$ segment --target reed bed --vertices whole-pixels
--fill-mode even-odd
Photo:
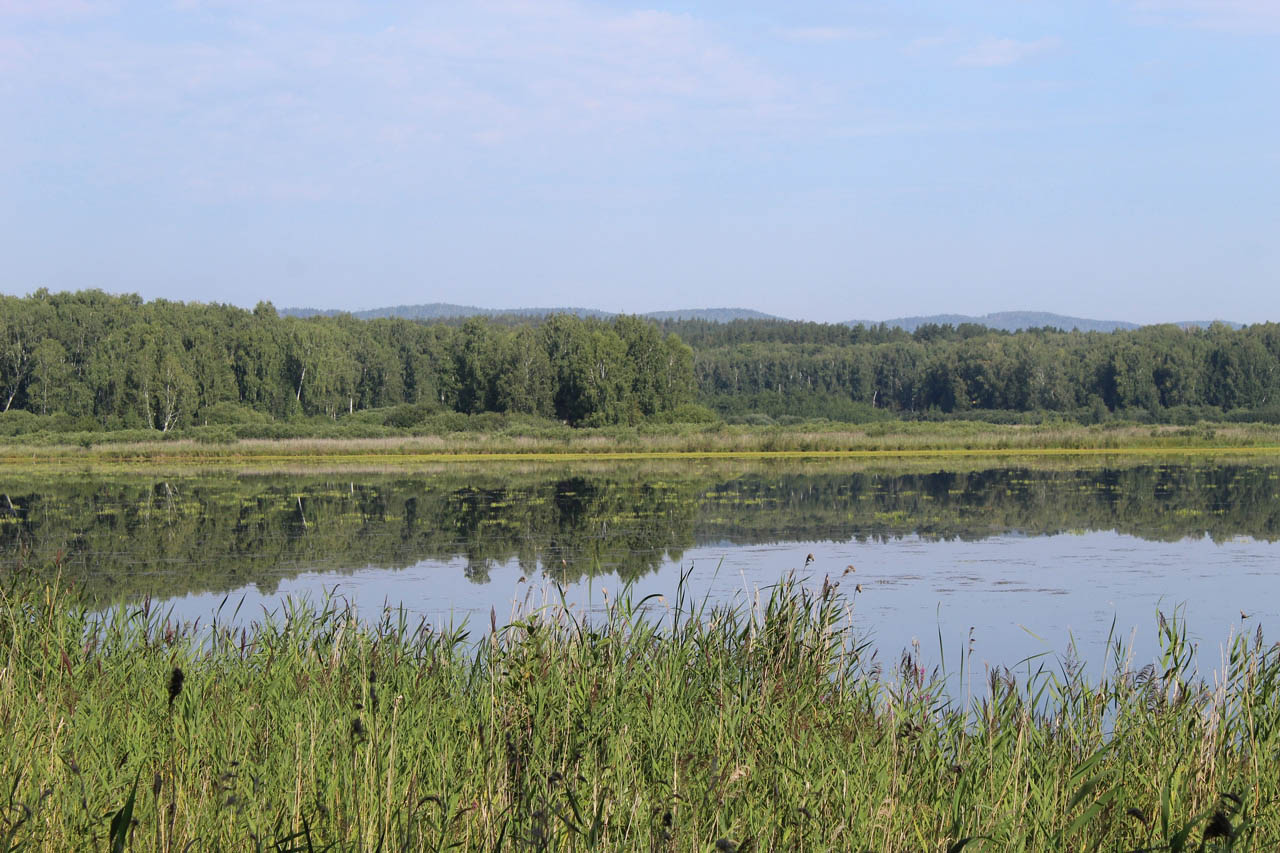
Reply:
[[[920,455],[1097,453],[1102,452],[1275,452],[1280,446],[1280,427],[1261,424],[1205,424],[1195,427],[1121,425],[1003,425],[966,421],[936,423],[894,421],[857,426],[836,424],[761,427],[713,425],[658,425],[588,429],[480,432],[352,438],[250,438],[213,442],[190,437],[161,440],[115,440],[112,433],[86,434],[81,443],[57,443],[57,436],[37,442],[10,437],[0,444],[0,461],[7,466],[72,465],[133,465],[163,462],[193,464],[392,462],[473,461],[486,458],[531,459],[720,456],[855,455],[909,456]]]
[[[811,590],[788,576],[758,601],[713,607],[685,596],[637,601],[625,593],[589,616],[559,604],[518,611],[511,623],[453,628],[416,624],[396,610],[362,623],[344,602],[292,603],[247,629],[222,624],[182,626],[147,604],[94,615],[58,584],[9,579],[0,603],[0,850],[342,850],[977,851],[994,850],[1274,850],[1279,840],[1280,654],[1257,635],[1235,638],[1215,675],[1197,675],[1195,651],[1176,618],[1160,618],[1161,657],[1138,668],[1120,645],[1095,681],[1069,659],[1054,666],[1027,664],[1021,672],[966,673],[967,659],[956,662],[958,681],[985,685],[970,698],[948,697],[940,671],[925,671],[913,649],[887,666],[869,648],[833,583]]]

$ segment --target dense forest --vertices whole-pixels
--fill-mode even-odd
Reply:
[[[693,346],[700,400],[726,416],[753,413],[823,416],[838,419],[861,419],[885,411],[912,417],[967,414],[1054,413],[1091,423],[1115,414],[1138,420],[1190,422],[1229,415],[1272,421],[1280,419],[1280,323],[1259,324],[1236,330],[1220,324],[1197,330],[1162,324],[1129,331],[1083,333],[1041,329],[1010,333],[972,324],[922,326],[910,333],[898,328],[767,321],[739,321],[727,324],[688,321],[664,323],[664,329]]]
[[[572,316],[471,318],[429,322],[392,318],[284,317],[267,302],[250,311],[227,305],[151,301],[93,291],[54,294],[42,290],[26,298],[0,297],[0,432],[141,429],[168,432],[194,426],[320,418],[410,429],[441,413],[507,413],[543,417],[585,426],[722,417],[731,421],[980,417],[992,420],[1061,417],[1092,423],[1109,418],[1187,423],[1216,419],[1280,421],[1280,324],[1190,329],[1169,325],[1106,333],[1041,329],[1012,333],[973,324],[922,326],[910,332],[898,328],[767,320],[650,320],[627,316],[605,319]]]
[[[196,424],[237,422],[247,417],[286,419],[298,416],[338,417],[372,409],[388,409],[391,425],[409,427],[425,413],[436,411],[528,413],[585,425],[625,423],[667,412],[693,398],[692,353],[677,337],[663,334],[655,325],[629,316],[607,321],[558,314],[537,325],[510,326],[473,319],[460,325],[417,323],[401,319],[358,320],[349,316],[304,319],[280,316],[268,302],[251,312],[231,306],[141,300],[134,296],[112,296],[96,291],[60,295],[42,291],[26,298],[0,297],[0,413],[15,410],[73,418],[78,428],[152,428],[163,431]]]

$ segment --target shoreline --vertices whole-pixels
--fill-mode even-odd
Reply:
[[[1039,427],[984,425],[980,427],[913,423],[884,427],[760,429],[731,428],[657,432],[586,432],[566,437],[499,433],[457,433],[446,435],[365,438],[337,437],[264,439],[250,438],[210,444],[193,438],[113,442],[108,432],[101,442],[74,444],[0,443],[0,466],[11,469],[111,466],[137,467],[164,464],[204,467],[253,465],[362,464],[401,466],[436,464],[755,460],[884,460],[1039,457],[1280,455],[1280,427],[1261,425],[1204,425],[1193,428],[1129,426],[1119,427]]]
[[[492,453],[324,454],[320,456],[304,454],[261,454],[210,456],[173,454],[115,457],[103,460],[73,456],[30,460],[0,455],[0,465],[57,466],[67,468],[97,461],[106,464],[146,465],[159,462],[220,467],[236,467],[257,463],[297,464],[312,461],[327,463],[368,463],[395,466],[425,464],[605,462],[775,460],[870,460],[972,458],[1004,459],[1062,457],[1257,456],[1280,456],[1280,446],[1163,447],[959,449],[728,451],[630,451],[535,453],[496,452]]]

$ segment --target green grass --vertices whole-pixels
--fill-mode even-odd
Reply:
[[[0,462],[8,466],[130,466],[164,464],[203,465],[374,464],[422,464],[441,461],[601,459],[846,457],[908,458],[922,456],[1094,454],[1099,453],[1280,452],[1280,427],[1262,424],[1203,424],[1195,427],[1119,425],[1085,426],[1061,423],[1038,425],[1002,425],[969,421],[929,422],[891,421],[860,425],[813,423],[787,427],[764,427],[678,424],[594,429],[551,428],[453,432],[440,435],[390,435],[367,437],[255,438],[208,442],[197,436],[173,436],[152,440],[140,432],[84,434],[82,442],[70,442],[64,437],[8,437],[0,446]]]
[[[65,589],[12,580],[0,602],[0,850],[878,850],[1272,850],[1280,840],[1278,749],[1280,745],[1280,655],[1257,637],[1238,637],[1213,681],[1196,675],[1193,650],[1176,620],[1161,619],[1162,656],[1150,666],[1129,665],[1121,648],[1096,682],[1073,663],[1023,672],[965,673],[968,661],[955,662],[959,681],[985,684],[968,702],[943,696],[941,679],[910,656],[884,667],[863,642],[846,599],[785,580],[757,605],[711,608],[683,599],[635,601],[624,595],[590,618],[564,606],[521,612],[509,627],[473,626],[471,632],[414,625],[393,611],[363,628],[339,602],[292,606],[251,629],[175,626],[146,604],[93,617]]]

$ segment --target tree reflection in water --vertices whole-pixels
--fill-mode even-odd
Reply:
[[[1280,537],[1280,467],[1199,463],[1068,469],[1018,467],[903,473],[859,470],[833,465],[681,466],[616,465],[608,468],[507,470],[497,467],[447,468],[427,474],[213,475],[166,478],[64,476],[0,481],[0,554],[6,567],[26,563],[44,570],[55,563],[97,602],[228,590],[252,583],[270,593],[282,578],[307,570],[347,571],[368,566],[402,568],[426,560],[462,560],[467,578],[484,584],[491,566],[517,560],[522,572],[570,582],[592,572],[611,572],[625,580],[644,576],[695,545],[881,539],[915,534],[927,539],[974,539],[1011,532],[1045,535],[1075,530],[1112,530],[1159,541],[1209,535],[1219,540],[1243,535],[1270,541]]]

